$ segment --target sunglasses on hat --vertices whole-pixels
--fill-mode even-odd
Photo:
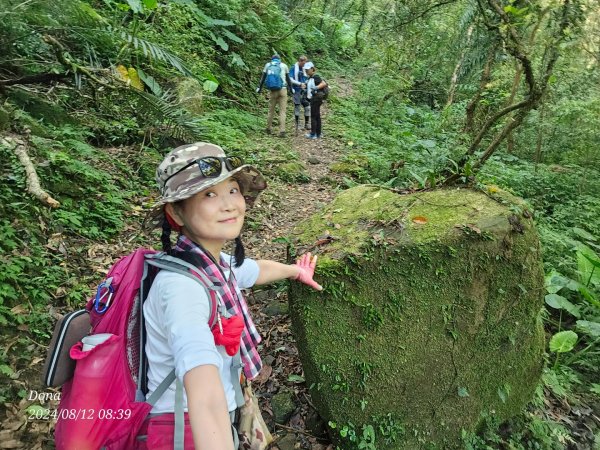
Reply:
[[[223,163],[229,172],[242,166],[243,162],[241,158],[236,156],[230,157],[221,157],[211,156],[209,157],[204,157],[194,160],[171,175],[165,180],[164,185],[167,185],[168,180],[192,166],[197,164],[202,175],[207,178],[215,178],[221,175]]]

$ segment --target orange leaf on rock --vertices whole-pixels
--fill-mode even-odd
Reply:
[[[421,225],[427,223],[427,218],[423,216],[416,216],[412,218],[413,223]]]

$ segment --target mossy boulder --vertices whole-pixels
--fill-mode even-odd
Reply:
[[[310,177],[307,172],[306,166],[301,162],[290,162],[279,165],[276,170],[276,174],[282,181],[287,182],[296,182],[305,183],[310,181]]]
[[[358,154],[351,154],[345,158],[345,160],[341,162],[334,163],[329,167],[333,172],[343,174],[347,174],[353,176],[358,177],[365,173],[365,171],[369,164],[368,158],[364,155]]]
[[[299,224],[293,232],[298,238],[297,251],[320,249],[316,277],[325,288],[321,294],[294,282],[289,294],[293,328],[313,402],[322,417],[331,424],[330,434],[343,449],[353,449],[362,438],[366,444],[374,432],[377,449],[459,448],[462,432],[474,432],[485,416],[502,420],[519,413],[532,397],[541,375],[544,338],[541,318],[543,278],[539,241],[529,212],[520,200],[504,192],[485,193],[466,189],[451,189],[402,195],[384,189],[362,186],[342,192],[325,210]]]
[[[204,113],[203,100],[204,91],[200,82],[193,78],[185,78],[179,82],[176,87],[177,95],[180,105],[192,113],[200,115]]]
[[[58,105],[45,100],[39,96],[23,90],[15,89],[9,93],[9,97],[12,103],[25,111],[35,119],[41,120],[46,123],[56,126],[60,126],[68,124],[74,125],[78,122],[64,109]]]

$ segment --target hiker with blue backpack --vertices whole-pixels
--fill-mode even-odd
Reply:
[[[314,64],[309,61],[304,66],[306,73],[309,78],[307,84],[307,96],[310,102],[311,122],[311,132],[304,136],[310,139],[320,139],[322,136],[321,112],[320,111],[323,101],[327,99],[329,91],[328,83],[316,72],[316,68]]]
[[[257,94],[261,92],[263,85],[270,92],[269,97],[269,108],[266,131],[268,134],[272,134],[272,121],[277,104],[279,108],[279,137],[285,137],[285,129],[287,98],[287,94],[292,95],[291,83],[289,75],[289,70],[287,65],[281,61],[279,55],[274,54],[269,62],[264,67],[259,85],[256,89]]]
[[[308,78],[304,70],[304,66],[307,61],[307,57],[303,55],[298,58],[298,62],[294,64],[290,70],[290,78],[292,86],[294,106],[295,125],[296,133],[300,127],[300,118],[301,106],[304,110],[304,129],[310,130],[310,103],[306,95],[306,90]]]
[[[259,375],[262,365],[257,349],[261,339],[240,289],[290,278],[320,291],[322,287],[313,279],[317,258],[308,253],[291,265],[269,260],[247,259],[240,236],[246,211],[267,184],[261,173],[237,157],[228,157],[218,145],[200,142],[179,147],[170,152],[159,165],[156,174],[161,198],[151,210],[147,223],[162,228],[161,240],[163,252],[141,249],[117,261],[84,310],[57,324],[51,344],[46,384],[63,386],[56,428],[56,449],[167,450],[266,448],[271,438],[248,385],[240,381],[240,374],[248,381]],[[59,371],[60,359],[77,361],[72,379]],[[69,339],[70,329],[84,335],[75,345]],[[233,256],[222,252],[229,241],[236,243]],[[87,312],[87,323],[71,329],[71,324],[81,318]],[[178,234],[175,244],[170,240],[173,230]]]

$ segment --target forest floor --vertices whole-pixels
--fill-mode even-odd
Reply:
[[[326,437],[326,424],[321,422],[310,400],[308,388],[304,382],[302,369],[287,313],[287,294],[285,290],[267,289],[254,291],[249,297],[252,311],[263,339],[263,348],[261,352],[265,366],[260,376],[254,381],[255,391],[260,397],[261,408],[266,421],[275,428],[273,449],[288,450],[296,448],[321,450],[332,448]],[[335,197],[335,189],[324,180],[333,180],[340,177],[329,169],[340,157],[342,144],[326,136],[328,110],[324,110],[324,139],[310,140],[305,137],[306,130],[301,130],[291,139],[293,148],[299,159],[306,167],[310,181],[300,184],[280,184],[270,187],[269,201],[258,204],[256,213],[269,218],[263,220],[261,229],[247,247],[249,254],[256,258],[283,261],[287,259],[287,243],[273,243],[276,238],[293,238],[293,230],[298,222],[315,214],[324,205],[330,202]],[[289,404],[288,411],[274,411],[275,406],[271,400],[276,393],[278,397],[277,403]],[[276,423],[275,416],[281,422],[281,416],[290,418],[281,423]]]

